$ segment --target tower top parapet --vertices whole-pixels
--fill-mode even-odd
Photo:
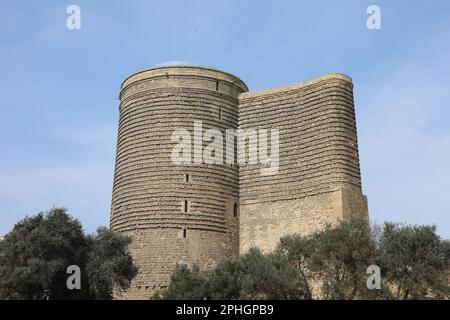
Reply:
[[[232,74],[212,67],[208,67],[192,65],[166,65],[162,66],[156,66],[136,72],[127,77],[122,83],[121,88],[122,90],[134,82],[151,78],[181,76],[189,76],[207,78],[218,80],[230,83],[232,83],[240,88],[244,92],[250,91],[247,86],[239,77]]]

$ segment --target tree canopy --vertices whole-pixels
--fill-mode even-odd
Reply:
[[[0,243],[0,299],[112,299],[113,290],[126,289],[137,272],[127,248],[130,238],[115,234],[103,227],[98,229],[96,235],[85,235],[82,228],[81,224],[70,216],[65,208],[54,208],[47,212],[25,218],[16,224]],[[80,271],[81,288],[69,290],[66,283],[69,276],[66,269],[72,265],[78,266]]]
[[[306,236],[296,234],[283,237],[274,251],[266,253],[254,248],[238,258],[220,262],[214,269],[202,270],[197,266],[179,265],[173,274],[170,286],[154,297],[161,299],[344,299],[441,299],[450,297],[449,285],[450,273],[450,247],[449,242],[438,237],[435,226],[417,226],[388,223],[372,228],[365,219],[354,218]],[[379,266],[381,273],[381,287],[377,289],[367,288],[368,266]]]

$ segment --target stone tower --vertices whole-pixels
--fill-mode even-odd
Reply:
[[[332,73],[300,83],[254,92],[240,94],[240,128],[275,127],[279,128],[279,172],[274,176],[260,176],[259,166],[240,166],[240,251],[245,252],[249,247],[256,246],[263,250],[271,250],[282,236],[294,233],[306,234],[319,230],[327,224],[334,224],[353,215],[362,215],[368,218],[367,198],[362,194],[353,93],[352,79],[344,75]]]
[[[111,216],[111,230],[132,236],[133,240],[130,250],[139,268],[139,274],[123,298],[149,298],[155,291],[167,286],[176,263],[197,264],[203,267],[213,266],[222,259],[235,256],[255,246],[267,251],[273,249],[281,236],[293,233],[307,234],[354,215],[368,216],[367,199],[362,193],[358,151],[352,80],[345,75],[332,73],[296,84],[249,93],[246,84],[231,74],[210,68],[187,66],[154,67],[134,74],[123,81],[120,94],[120,114]],[[191,134],[204,137],[206,130],[216,128],[223,132],[229,129],[268,129],[275,128],[279,130],[279,169],[275,175],[265,176],[260,174],[260,164],[250,165],[192,163],[188,165],[175,165],[171,156],[174,146],[173,132],[177,128],[182,128]],[[190,152],[195,159],[196,147]],[[201,149],[209,143],[203,141]]]
[[[237,167],[228,165],[193,164],[188,166],[175,165],[171,159],[171,151],[174,145],[171,137],[175,128],[184,128],[193,134],[195,121],[201,121],[203,128],[217,127],[221,130],[238,127],[238,95],[248,90],[246,85],[238,78],[230,74],[209,68],[178,66],[154,68],[133,74],[123,82],[120,94],[120,115],[110,224],[112,230],[129,235],[133,238],[130,250],[139,268],[139,273],[125,298],[148,298],[152,292],[166,286],[176,263],[197,264],[203,267],[211,266],[221,260],[238,254],[239,246],[237,209],[239,184]]]

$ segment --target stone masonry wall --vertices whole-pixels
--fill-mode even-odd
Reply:
[[[183,238],[182,229],[178,228],[154,228],[150,229],[146,229],[123,232],[123,233],[132,237],[133,241],[129,248],[139,269],[138,274],[133,281],[130,289],[125,292],[119,292],[115,294],[116,298],[137,299],[149,299],[155,292],[168,286],[172,274],[176,265],[181,264],[191,266],[195,263],[203,268],[209,268],[214,266],[218,262],[225,258],[236,254],[237,243],[233,241],[234,235],[230,233],[223,232],[219,233],[196,229],[187,229],[187,238]]]
[[[279,129],[279,173],[272,176],[263,176],[260,172],[260,166],[240,166],[240,253],[253,246],[268,250],[273,249],[281,236],[292,233],[301,233],[306,234],[320,229],[328,223],[333,224],[343,218],[356,214],[367,215],[367,202],[361,191],[361,185],[352,85],[351,79],[341,74],[330,74],[301,83],[257,92],[244,93],[240,95],[240,114],[239,125],[241,129],[252,128]]]
[[[140,270],[130,289],[123,297],[145,298],[161,287],[167,286],[169,277],[177,262],[196,263],[202,266],[208,266],[221,260],[238,254],[238,219],[233,212],[234,203],[238,203],[238,171],[236,166],[203,164],[175,165],[171,158],[171,151],[178,142],[170,141],[175,127],[189,130],[192,140],[194,133],[194,121],[202,120],[203,131],[215,126],[221,130],[238,127],[238,94],[247,90],[245,84],[234,76],[212,69],[192,67],[164,67],[146,70],[133,75],[124,81],[120,96],[120,116],[110,224],[112,230],[132,235],[134,239],[130,249]]]

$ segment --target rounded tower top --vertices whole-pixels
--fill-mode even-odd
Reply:
[[[186,81],[186,79],[196,79],[201,80],[197,83],[204,87],[204,82],[200,81],[203,80],[208,81],[214,85],[205,87],[210,90],[219,91],[218,83],[224,84],[229,87],[233,87],[237,88],[236,94],[240,94],[249,90],[247,86],[239,77],[235,76],[230,73],[210,67],[197,66],[191,65],[170,65],[168,66],[158,66],[142,70],[132,74],[124,80],[121,86],[121,96],[131,85],[149,80],[155,83],[156,80],[163,80],[159,82],[162,86],[179,87],[191,87],[192,85],[196,86],[196,83],[191,81]],[[176,81],[165,82],[165,80],[169,79]]]

